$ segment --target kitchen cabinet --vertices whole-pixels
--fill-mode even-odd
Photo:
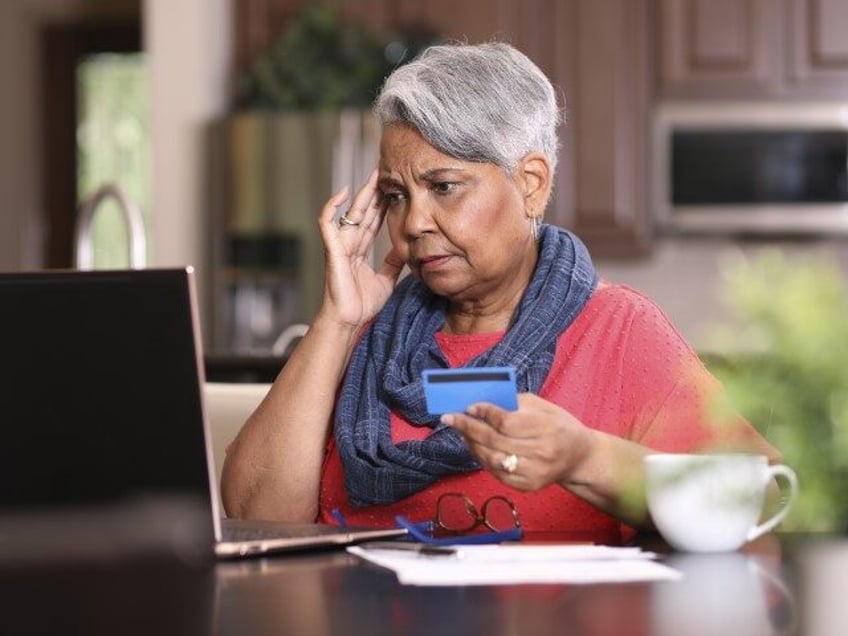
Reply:
[[[646,254],[650,251],[653,231],[648,205],[648,138],[650,108],[652,101],[650,43],[652,39],[651,0],[582,0],[570,4],[572,13],[563,23],[566,28],[561,37],[572,46],[560,54],[569,66],[569,75],[565,77],[568,124],[566,128],[565,145],[568,153],[565,165],[571,179],[572,194],[570,225],[566,219],[553,220],[570,227],[586,242],[595,257],[627,258]]]
[[[782,98],[843,98],[848,95],[848,40],[843,36],[848,30],[848,0],[659,0],[658,22],[659,26],[658,75],[660,97],[673,99]]]
[[[787,84],[792,91],[812,95],[831,95],[844,98],[848,95],[848,13],[848,0],[789,0],[789,37],[791,57],[788,61]]]

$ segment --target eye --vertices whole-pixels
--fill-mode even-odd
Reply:
[[[441,181],[432,182],[431,189],[438,194],[449,194],[454,190],[457,185],[455,182]]]
[[[405,195],[400,191],[392,190],[382,192],[381,197],[383,203],[388,207],[390,207],[400,202],[405,199]]]

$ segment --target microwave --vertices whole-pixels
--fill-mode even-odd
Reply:
[[[652,206],[660,231],[675,233],[780,234],[848,234],[848,102],[755,102],[701,102],[697,103],[664,103],[654,113],[652,153]]]

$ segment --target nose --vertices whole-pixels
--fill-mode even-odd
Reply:
[[[413,238],[434,230],[435,224],[433,213],[432,204],[426,195],[409,195],[405,212],[403,227],[406,235]]]

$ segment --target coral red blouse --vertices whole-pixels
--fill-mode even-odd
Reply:
[[[658,451],[688,452],[722,447],[745,448],[777,459],[780,455],[747,422],[737,417],[718,426],[708,416],[710,397],[721,387],[660,309],[646,297],[627,287],[602,282],[578,317],[559,338],[554,363],[538,395],[568,410],[586,426],[631,440]],[[589,539],[599,543],[617,544],[633,536],[633,529],[597,509],[557,484],[535,492],[522,492],[505,485],[485,470],[447,476],[429,487],[392,504],[355,508],[348,500],[344,486],[343,467],[332,437],[328,445],[321,481],[318,522],[335,523],[330,511],[338,507],[350,525],[393,526],[395,514],[403,514],[415,522],[434,518],[437,497],[444,492],[462,492],[480,507],[487,498],[500,493],[515,502],[527,540]],[[496,344],[505,334],[499,332],[467,335],[436,334],[436,339],[451,366],[459,366]],[[415,427],[394,413],[390,416],[394,442],[427,437],[431,430],[427,427]]]

